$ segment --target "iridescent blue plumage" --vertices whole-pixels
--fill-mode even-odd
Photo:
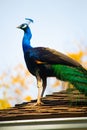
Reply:
[[[26,29],[24,29],[24,36],[22,42],[23,50],[25,54],[26,50],[27,52],[30,47],[31,49],[30,41],[32,37],[31,31],[27,24],[22,25],[26,27]]]
[[[24,57],[28,70],[35,76],[37,80],[38,92],[37,104],[41,104],[41,96],[43,96],[46,86],[47,81],[47,77],[55,77],[63,81],[67,81],[74,85],[77,89],[85,94],[87,94],[87,72],[78,62],[59,52],[55,50],[47,48],[41,47],[37,47],[33,48],[30,43],[31,38],[32,36],[30,28],[28,25],[29,24],[23,23],[25,24],[21,24],[18,28],[22,29],[24,32],[23,40],[22,43],[24,55]],[[31,22],[33,21],[31,20],[30,20]],[[29,20],[28,18],[27,20]]]

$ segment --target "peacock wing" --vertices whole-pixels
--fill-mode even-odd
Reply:
[[[80,63],[79,63],[73,59],[64,54],[53,49],[42,47],[38,47],[34,48],[29,49],[29,51],[27,52],[31,58],[32,58],[37,61],[39,62],[37,63],[41,63],[54,64],[59,64],[71,66],[81,67]]]

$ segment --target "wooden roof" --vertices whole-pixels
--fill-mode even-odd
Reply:
[[[64,91],[60,92],[56,92],[51,95],[47,95],[47,96],[42,98],[42,100],[44,103],[44,105],[40,106],[33,106],[33,103],[36,101],[34,100],[30,101],[32,102],[24,103],[20,104],[15,106],[15,107],[4,110],[0,110],[0,121],[14,120],[18,120],[35,119],[51,118],[74,117],[87,117],[87,97],[75,90],[76,91],[68,92]]]

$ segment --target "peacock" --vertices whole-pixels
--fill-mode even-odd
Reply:
[[[23,40],[22,41],[22,45],[23,49],[24,57],[26,64],[27,67],[30,73],[36,77],[37,81],[38,93],[36,105],[40,105],[44,103],[41,102],[41,97],[42,97],[46,88],[47,82],[47,77],[55,77],[60,80],[63,81],[67,81],[76,87],[78,90],[86,95],[87,95],[87,70],[79,63],[73,59],[62,53],[53,49],[48,48],[44,47],[32,47],[30,42],[32,37],[32,35],[31,30],[29,25],[32,21],[33,24],[33,20],[28,18],[25,19],[28,20],[29,23],[24,23],[18,26],[17,28],[22,29],[24,32]]]

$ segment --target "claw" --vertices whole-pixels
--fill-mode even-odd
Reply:
[[[44,105],[44,103],[40,101],[41,102],[37,102],[32,105],[34,106],[39,106]]]

